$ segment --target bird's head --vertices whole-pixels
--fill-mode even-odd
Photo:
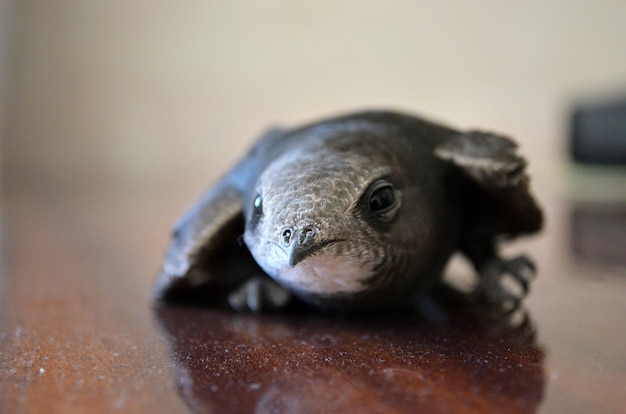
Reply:
[[[396,166],[380,154],[374,157],[355,151],[346,152],[327,149],[312,151],[303,150],[289,152],[274,160],[260,176],[246,208],[245,242],[258,264],[279,283],[297,295],[312,301],[362,296],[398,283],[397,279],[404,277],[403,270],[408,270],[412,249],[427,240],[428,226],[424,216],[407,214],[404,203],[416,201],[406,199],[404,191],[413,194],[396,170]],[[423,222],[417,233],[413,227]]]

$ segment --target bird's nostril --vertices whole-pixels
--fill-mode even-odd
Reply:
[[[283,247],[287,247],[291,246],[294,242],[300,245],[304,245],[312,243],[314,241],[316,233],[315,229],[311,227],[306,227],[295,231],[291,228],[285,228],[281,231],[280,236],[280,242]]]
[[[293,233],[291,229],[287,228],[282,231],[281,238],[281,243],[285,246],[287,246],[291,244],[292,235]]]
[[[305,227],[299,232],[298,237],[298,241],[300,244],[304,244],[308,243],[312,241],[315,235],[315,229],[309,227]]]

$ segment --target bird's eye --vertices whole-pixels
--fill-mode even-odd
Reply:
[[[396,204],[396,197],[393,189],[391,185],[385,184],[373,190],[370,196],[369,203],[369,208],[372,213],[378,214],[382,214],[387,212],[393,208]]]
[[[261,195],[260,194],[256,196],[253,203],[254,209],[255,214],[259,214],[258,215],[262,214],[263,210],[263,203]]]

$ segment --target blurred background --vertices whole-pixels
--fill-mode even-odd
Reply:
[[[335,113],[364,108],[393,108],[419,114],[462,128],[476,127],[503,132],[517,138],[530,161],[538,191],[549,193],[561,186],[563,163],[568,160],[568,121],[575,103],[617,96],[626,91],[626,2],[621,0],[577,1],[570,0],[510,2],[483,0],[471,2],[451,1],[267,1],[263,2],[227,1],[154,2],[150,1],[2,1],[0,11],[2,167],[5,186],[41,185],[52,188],[90,188],[111,184],[121,189],[158,191],[185,188],[197,195],[230,166],[265,128],[277,124],[292,125]]]

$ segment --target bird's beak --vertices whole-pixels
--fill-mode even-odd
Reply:
[[[317,242],[316,232],[310,228],[305,228],[299,231],[293,231],[289,229],[289,237],[287,237],[285,231],[283,233],[283,248],[287,255],[289,267],[294,267],[303,260],[318,250],[324,245]]]
[[[311,245],[303,245],[297,242],[294,242],[287,251],[288,261],[289,266],[292,268],[294,267],[312,253]]]

